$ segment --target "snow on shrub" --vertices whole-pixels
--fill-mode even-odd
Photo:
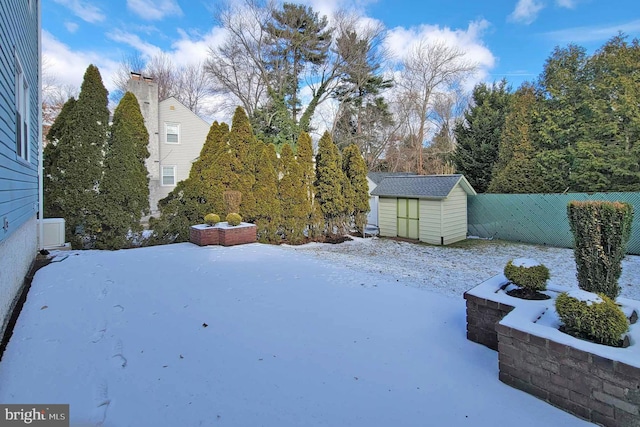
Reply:
[[[628,319],[615,302],[604,294],[597,294],[581,290],[574,290],[560,294],[556,299],[555,308],[564,326],[564,332],[579,338],[591,340],[597,343],[612,346],[619,346],[624,334],[628,329]]]
[[[550,276],[548,268],[542,264],[535,260],[526,258],[516,258],[508,262],[504,269],[504,274],[508,280],[519,287],[527,290],[531,292],[538,292],[546,289],[546,283]]]

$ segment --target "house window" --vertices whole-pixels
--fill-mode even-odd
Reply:
[[[176,167],[174,166],[163,166],[162,169],[162,185],[165,186],[175,186],[176,182]]]
[[[28,162],[28,147],[29,125],[29,87],[21,64],[16,56],[15,88],[16,134],[16,155],[20,158]]]
[[[166,137],[166,142],[169,143],[179,143],[180,124],[176,123],[165,123]]]

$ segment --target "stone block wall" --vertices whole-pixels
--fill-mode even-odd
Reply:
[[[231,246],[241,244],[256,242],[257,238],[257,228],[254,224],[253,226],[242,226],[231,228],[220,228],[220,235],[219,244],[225,246]]]
[[[190,242],[191,242],[200,246],[215,245],[219,245],[219,228],[215,227],[201,228],[194,227],[190,227]]]
[[[494,350],[498,351],[498,339],[496,330],[497,323],[506,315],[515,308],[510,305],[493,301],[466,293],[465,292],[464,297],[466,301],[467,335],[468,339],[486,346]]]
[[[573,347],[498,324],[496,327],[498,339],[499,365],[499,379],[505,383],[535,396],[579,417],[607,427],[640,427],[640,368],[577,349]]]
[[[257,227],[253,224],[244,223],[236,227],[216,226],[212,226],[208,227],[200,225],[190,227],[190,242],[200,246],[215,245],[231,246],[240,244],[253,243],[257,241]]]

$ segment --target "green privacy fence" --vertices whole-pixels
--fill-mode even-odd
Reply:
[[[631,236],[627,250],[629,254],[640,255],[640,193],[568,193],[566,194],[481,194],[468,197],[468,229],[469,235],[485,238],[494,238],[503,240],[539,244],[557,247],[573,247],[573,239],[568,222],[566,210],[567,204],[573,200],[592,200],[623,201],[632,204],[635,212]]]

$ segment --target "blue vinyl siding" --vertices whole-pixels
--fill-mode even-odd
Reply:
[[[38,205],[38,148],[40,107],[38,101],[39,48],[38,43],[39,26],[38,17],[38,0],[1,0],[0,5],[0,227],[4,224],[4,219],[8,219],[9,227],[7,231],[0,229],[0,241],[4,240],[13,232],[37,213]],[[29,107],[28,125],[29,129],[27,162],[18,156],[16,150],[16,85],[15,81],[16,67],[16,56],[19,60],[28,85]]]

